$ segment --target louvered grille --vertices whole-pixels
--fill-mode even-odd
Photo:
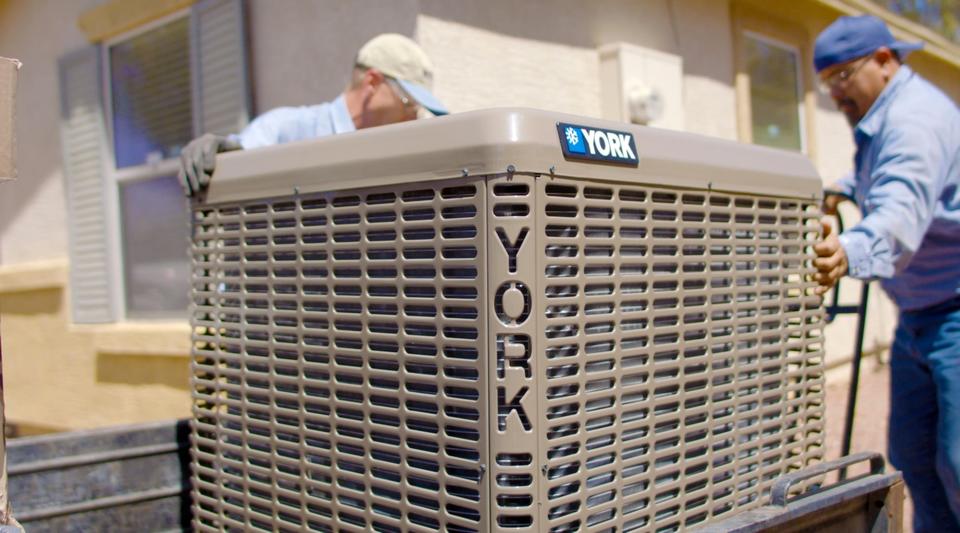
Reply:
[[[195,508],[199,529],[261,529],[331,531],[482,531],[486,494],[479,483],[486,422],[483,361],[481,278],[477,265],[482,264],[484,231],[482,182],[461,181],[290,199],[198,208],[195,213],[194,290]]]
[[[512,172],[369,188],[255,201],[195,206],[193,254],[194,513],[196,529],[421,532],[678,531],[760,505],[775,479],[818,460],[822,454],[823,379],[820,298],[812,294],[811,248],[819,233],[815,199],[786,198]]]
[[[776,477],[821,457],[822,381],[819,298],[811,295],[805,280],[809,250],[816,237],[816,207],[810,202],[709,192],[600,185],[582,181],[555,179],[538,181],[537,200],[544,214],[538,250],[545,257],[542,347],[545,381],[540,423],[545,436],[547,481],[543,498],[547,531],[674,531],[757,504]]]

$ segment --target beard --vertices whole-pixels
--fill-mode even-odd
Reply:
[[[856,102],[849,98],[845,98],[838,101],[837,104],[839,108],[844,115],[848,123],[851,127],[855,127],[863,117],[863,114],[860,110]]]

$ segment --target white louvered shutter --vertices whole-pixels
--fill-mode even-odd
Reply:
[[[205,0],[194,6],[192,14],[194,77],[194,101],[195,131],[197,135],[209,132],[224,135],[240,131],[249,121],[251,104],[248,79],[244,11],[243,0]]]
[[[59,63],[61,98],[61,130],[64,171],[69,216],[68,221],[70,268],[70,287],[72,315],[74,323],[99,323],[112,321],[115,317],[111,280],[106,199],[105,173],[106,134],[101,85],[101,59],[99,47],[93,46],[64,56]]]

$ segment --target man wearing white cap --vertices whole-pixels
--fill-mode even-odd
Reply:
[[[187,196],[192,196],[206,187],[213,172],[217,153],[240,149],[247,149],[315,138],[416,119],[422,109],[436,115],[448,114],[447,108],[431,93],[433,67],[425,52],[412,40],[400,34],[382,34],[369,41],[358,51],[350,84],[341,95],[331,102],[310,106],[276,108],[258,117],[239,134],[223,137],[208,133],[192,141],[182,151],[179,178]]]

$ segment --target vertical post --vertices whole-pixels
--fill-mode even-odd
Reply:
[[[841,457],[849,456],[851,445],[854,419],[859,380],[859,375],[863,349],[863,341],[865,334],[867,304],[869,293],[869,281],[863,281],[858,312],[858,320],[856,342],[854,349],[854,357],[852,362],[851,381],[849,389]],[[843,467],[838,475],[840,480],[846,479],[847,468]]]
[[[19,524],[13,519],[12,512],[12,508],[9,500],[8,493],[7,467],[5,441],[5,423],[2,374],[2,339],[0,339],[0,533],[6,533],[9,531],[18,531],[18,529],[9,529],[9,526],[16,526]]]
[[[0,57],[0,183],[14,179],[16,175],[14,160],[15,141],[14,136],[14,105],[18,71],[21,64],[18,60]]]
[[[14,109],[18,70],[21,64],[17,60],[0,57],[0,183],[7,180],[13,180],[16,176],[16,170],[14,158],[15,148]],[[12,526],[19,526],[12,516],[12,512],[8,496],[5,439],[5,424],[3,394],[2,365],[2,340],[0,340],[0,531],[8,530]],[[21,530],[17,527],[13,530]]]

